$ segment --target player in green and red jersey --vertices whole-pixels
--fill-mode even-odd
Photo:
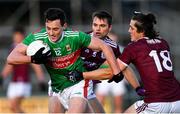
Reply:
[[[60,9],[54,8],[49,8],[45,13],[45,18],[46,22],[45,23],[46,28],[40,30],[34,33],[29,34],[22,43],[17,46],[10,54],[7,59],[9,64],[18,64],[29,63],[44,64],[50,76],[52,82],[51,85],[53,91],[53,95],[49,100],[49,112],[59,112],[63,113],[66,111],[70,113],[74,112],[92,112],[92,110],[88,102],[87,103],[87,98],[92,97],[94,94],[92,88],[92,81],[90,80],[74,81],[76,82],[69,81],[64,75],[69,72],[74,70],[85,71],[85,68],[83,67],[83,63],[80,57],[81,48],[86,47],[98,50],[102,50],[112,69],[114,75],[119,76],[120,69],[119,69],[114,55],[111,48],[104,43],[99,39],[95,37],[92,37],[82,32],[74,31],[63,31],[66,20],[65,12]],[[42,40],[43,42],[48,44],[51,50],[45,53],[43,53],[44,48],[42,48],[36,52],[34,56],[26,56],[26,50],[28,45],[35,40]]]

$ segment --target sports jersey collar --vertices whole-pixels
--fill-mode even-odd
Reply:
[[[61,37],[57,42],[53,42],[48,38],[49,41],[54,44],[61,42],[64,37],[64,32],[63,30]]]
[[[143,38],[138,39],[135,41],[132,42],[136,42],[144,39],[148,40],[150,38],[146,37],[141,37]]]
[[[60,39],[58,39],[60,40],[56,42],[61,42],[64,37],[64,31],[63,31]]]

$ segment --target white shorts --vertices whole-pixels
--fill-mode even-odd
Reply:
[[[31,94],[31,87],[30,83],[18,82],[10,82],[9,87],[8,85],[7,97],[9,98],[22,97],[20,96],[25,97],[29,97]]]
[[[102,82],[97,84],[96,90],[96,94],[97,94],[101,95],[106,96],[110,93],[112,93],[113,96],[119,96],[125,94],[126,90],[125,84],[124,80],[123,80],[118,83],[114,82],[114,81],[110,83],[106,82],[109,80],[103,80]]]
[[[165,113],[180,113],[180,100],[173,102],[166,102],[150,103],[144,103],[144,101],[142,100],[140,101],[138,101],[134,103],[135,108],[137,113],[144,114],[150,114]]]
[[[85,99],[90,99],[95,97],[95,95],[93,91],[93,84],[91,80],[87,82],[88,81],[83,80],[78,83],[72,86],[65,89],[61,92],[58,93],[52,92],[52,89],[49,85],[49,89],[48,92],[49,96],[56,96],[60,99],[59,100],[66,110],[67,109],[69,108],[69,100],[73,97],[81,97]],[[49,84],[50,86],[50,81]]]
[[[52,96],[53,94],[52,88],[51,85],[51,80],[49,80],[48,83],[48,96]]]

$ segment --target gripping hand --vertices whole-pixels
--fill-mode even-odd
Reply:
[[[110,82],[115,81],[117,83],[121,81],[122,80],[123,80],[124,76],[121,71],[120,73],[119,73],[115,75],[113,75],[113,76],[109,81],[108,79],[108,83],[112,83]]]
[[[31,62],[37,64],[42,64],[46,62],[47,60],[51,55],[51,54],[50,50],[45,53],[43,53],[43,50],[46,48],[43,47],[39,49],[35,54],[31,56]]]
[[[142,87],[140,86],[135,89],[137,94],[140,96],[145,96],[145,89]]]

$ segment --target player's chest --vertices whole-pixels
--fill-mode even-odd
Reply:
[[[94,51],[90,49],[86,48],[88,49],[84,49],[82,52],[82,57],[83,57],[87,59],[98,59],[96,60],[101,59],[105,59],[105,57],[102,51]]]
[[[78,50],[78,47],[73,45],[73,44],[69,42],[70,43],[66,42],[65,43],[61,43],[53,44],[50,45],[52,55],[55,56],[63,56],[68,55]]]

